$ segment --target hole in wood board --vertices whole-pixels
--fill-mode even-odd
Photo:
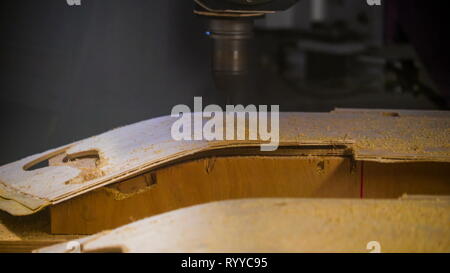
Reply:
[[[66,182],[66,184],[77,184],[86,182],[100,177],[104,175],[103,171],[100,168],[102,162],[98,150],[90,150],[78,153],[72,154],[68,154],[61,156],[57,158],[53,158],[50,162],[51,165],[60,166],[68,166],[76,168],[82,171],[79,176]]]
[[[26,171],[31,171],[40,169],[51,166],[70,166],[78,168],[97,168],[100,164],[100,159],[99,152],[95,150],[86,151],[74,154],[68,154],[64,152],[59,152],[50,154],[37,159],[25,165],[23,168]]]
[[[40,169],[47,167],[49,167],[49,162],[46,158],[46,160],[41,161],[33,165],[28,167],[24,167],[24,170],[27,171],[32,171]]]
[[[55,165],[62,165],[60,164],[73,166],[79,168],[95,168],[99,166],[100,162],[100,157],[98,151],[94,150],[73,154],[70,154],[66,155],[62,158],[57,158],[61,161],[59,162],[61,163],[55,162]]]
[[[51,163],[52,158],[54,158],[65,154],[65,150],[60,150],[55,152],[54,152],[36,159],[27,164],[23,165],[23,170],[28,171],[33,171],[45,168],[53,165]]]
[[[57,166],[67,166],[79,169],[81,171],[78,176],[64,183],[68,184],[74,184],[83,183],[100,177],[104,175],[103,171],[100,168],[102,162],[98,150],[91,150],[73,154],[67,154],[65,150],[61,151],[55,152],[37,159],[25,165],[23,168],[25,171],[38,170],[46,167]]]

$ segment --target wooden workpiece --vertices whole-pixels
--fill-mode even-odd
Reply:
[[[260,152],[259,147],[262,141],[173,141],[170,130],[175,118],[165,117],[145,121],[117,129],[59,148],[26,158],[10,164],[0,167],[0,209],[17,216],[33,214],[49,206],[50,230],[53,234],[90,234],[107,229],[111,229],[146,217],[193,205],[214,201],[243,198],[280,197],[311,198],[398,198],[404,194],[423,195],[450,195],[449,171],[450,155],[450,116],[449,112],[421,111],[372,110],[339,109],[330,113],[280,113],[280,148],[273,152]]]
[[[443,198],[434,198],[424,199],[420,198],[397,200],[319,199],[263,199],[226,201],[205,204],[178,210],[141,220],[114,230],[79,239],[81,252],[249,252],[369,252],[373,251],[388,252],[450,252],[450,200]],[[39,252],[67,252],[67,244],[61,244],[39,250]]]
[[[450,195],[450,184],[448,180],[450,163],[419,163],[385,164],[371,162],[361,163],[345,157],[329,156],[280,156],[276,157],[246,156],[236,157],[213,157],[181,163],[153,171],[129,180],[104,187],[51,207],[51,229],[53,234],[91,234],[123,225],[142,218],[189,206],[213,201],[244,198],[279,197],[339,198],[398,198],[404,194],[441,195]]]

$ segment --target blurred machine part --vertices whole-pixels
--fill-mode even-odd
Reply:
[[[250,66],[250,56],[249,41],[253,36],[254,19],[260,18],[266,14],[286,10],[299,1],[297,0],[195,0],[195,8],[194,13],[208,18],[209,24],[206,34],[214,40],[213,47],[212,68],[214,80],[218,89],[226,96],[228,101],[234,101],[239,100],[239,95],[244,93],[251,89],[251,83],[249,74]]]
[[[276,87],[279,97],[292,92],[314,99],[337,99],[342,100],[357,95],[392,96],[388,94],[405,94],[413,99],[426,100],[435,107],[441,109],[448,109],[448,85],[444,70],[449,67],[447,59],[437,58],[433,53],[433,48],[442,35],[433,34],[433,25],[443,20],[443,16],[430,16],[440,7],[428,8],[405,1],[386,1],[380,6],[367,5],[366,1],[330,0],[279,1],[256,1],[224,0],[206,1],[196,0],[195,13],[204,16],[208,19],[207,35],[213,39],[212,68],[214,80],[217,88],[230,102],[255,101],[264,93],[271,92],[263,89]],[[393,55],[392,47],[402,48],[408,52],[414,52],[406,57],[403,50],[397,50],[398,56]],[[413,29],[409,23],[414,18],[419,18],[414,23],[418,35],[411,35]],[[262,86],[258,83],[262,77],[267,84]],[[270,95],[268,100],[273,100],[274,95]]]

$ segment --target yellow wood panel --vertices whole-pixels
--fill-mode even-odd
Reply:
[[[57,205],[51,208],[52,218],[52,232],[56,234],[89,234],[112,228],[146,217],[184,207],[213,201],[242,198],[273,197],[326,197],[355,198],[359,197],[360,186],[359,181],[359,168],[353,167],[351,159],[338,157],[226,157],[204,159],[183,163],[165,168],[157,171],[152,175],[154,184],[135,194],[119,193],[117,188],[127,188],[126,192],[134,186],[148,184],[148,179],[142,176],[123,183],[130,183],[130,187],[103,188]]]
[[[401,163],[391,164],[371,162],[364,162],[364,197],[369,198],[396,198],[400,197],[404,194],[415,195],[450,195],[450,163]]]

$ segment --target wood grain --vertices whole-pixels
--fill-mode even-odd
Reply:
[[[152,175],[144,175],[125,182],[115,184],[111,187],[100,189],[51,207],[51,220],[52,234],[90,234],[104,230],[114,228],[127,223],[150,216],[184,207],[213,201],[244,198],[273,197],[312,197],[359,198],[359,170],[350,159],[341,157],[253,157],[230,157],[208,158],[182,163],[155,171]],[[153,177],[154,181],[148,182],[148,176]],[[129,194],[134,190],[136,194]]]
[[[364,172],[365,176],[364,183],[364,196],[367,198],[398,198],[404,194],[413,195],[432,195],[436,196],[443,195],[450,195],[450,164],[446,163],[406,163],[384,164],[373,162],[366,162],[364,165]]]
[[[176,164],[121,182],[99,189],[51,207],[51,225],[53,234],[90,234],[117,227],[150,216],[189,206],[215,201],[245,198],[279,197],[324,198],[398,198],[405,194],[420,195],[450,195],[450,163],[389,163],[355,162],[350,158],[343,156],[276,156],[272,157],[250,156],[233,156],[231,157],[210,157]]]

